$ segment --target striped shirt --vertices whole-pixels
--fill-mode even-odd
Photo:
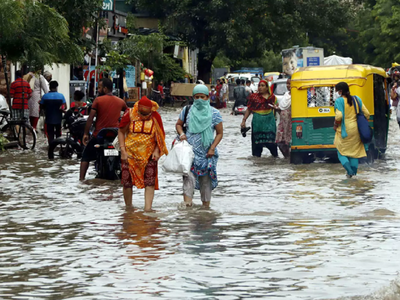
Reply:
[[[12,109],[28,109],[28,101],[31,96],[32,92],[32,90],[28,82],[22,79],[23,78],[17,78],[11,85],[10,91],[10,95],[13,99]]]

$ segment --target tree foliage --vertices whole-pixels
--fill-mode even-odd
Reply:
[[[95,28],[97,22],[99,22],[99,14],[101,10],[103,1],[101,0],[56,0],[58,1],[50,0],[43,0],[43,3],[48,5],[53,8],[66,19],[69,29],[69,34],[71,39],[79,45],[85,48],[92,48],[94,43],[93,40],[87,40],[83,33],[83,28]]]
[[[155,75],[154,74],[156,80],[163,80],[167,81],[180,79],[184,77],[185,73],[182,67],[169,55],[163,52],[164,48],[175,45],[176,42],[169,41],[167,37],[160,33],[154,33],[147,35],[141,35],[135,34],[124,40],[119,43],[119,50],[124,54],[130,57],[139,59],[145,66],[153,70]]]
[[[68,25],[66,21],[57,11],[43,3],[31,0],[22,1],[4,0],[0,0],[0,53],[4,66],[6,59],[13,62],[20,62],[28,65],[37,70],[42,68],[45,65],[56,63],[71,63],[83,60],[83,54],[80,48],[70,39]],[[8,76],[6,75],[7,89],[9,90]],[[9,95],[7,95],[8,101],[10,101]],[[6,73],[6,68],[3,70]]]
[[[398,41],[398,30],[400,23],[400,0],[360,0],[352,2],[354,4],[350,13],[350,17],[345,24],[347,28],[333,32],[329,35],[321,36],[317,42],[324,47],[326,55],[335,54],[352,57],[354,63],[364,63],[384,67],[389,67],[392,62],[396,61],[400,62],[400,44]]]
[[[372,9],[365,8],[363,13],[364,17],[360,16],[362,22],[360,25],[360,34],[359,39],[365,51],[365,61],[372,64],[380,66],[389,66],[394,61],[400,61],[400,42],[399,44],[398,34],[400,26],[400,0],[378,0]],[[367,18],[364,16],[370,16]]]
[[[70,40],[69,35],[68,25],[65,19],[52,8],[40,2],[36,2],[29,0],[22,2],[18,2],[10,0],[2,0],[0,3],[0,31],[2,34],[0,41],[0,54],[14,62],[18,61],[23,63],[27,63],[32,66],[41,67],[46,64],[59,63],[67,63],[81,60],[83,55],[79,47]]]
[[[160,1],[146,0],[131,0],[137,7],[145,8],[149,11],[154,12],[155,16],[162,18],[165,32],[177,35],[191,46],[199,49],[199,77],[207,81],[211,68],[212,63],[217,54],[222,52],[227,58],[236,60],[260,57],[268,50],[279,51],[294,44],[307,43],[307,37],[311,40],[328,35],[344,26],[348,15],[348,5],[340,0],[270,0],[260,1],[250,0],[246,1],[238,0],[206,0],[202,1],[180,0],[164,0]]]

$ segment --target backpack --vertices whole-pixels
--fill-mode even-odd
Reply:
[[[184,123],[183,126],[183,130],[186,135],[187,127],[187,117],[189,112],[192,105],[188,105],[183,109],[187,109],[185,111],[183,123]]]

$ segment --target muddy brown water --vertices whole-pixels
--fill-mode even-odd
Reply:
[[[259,159],[251,158],[250,137],[243,138],[238,130],[241,117],[230,116],[226,110],[223,114],[225,133],[220,149],[220,158],[218,168],[219,186],[214,192],[210,210],[201,209],[198,193],[195,198],[196,206],[191,209],[180,209],[179,205],[182,201],[180,176],[160,172],[160,190],[156,194],[154,205],[155,213],[143,213],[143,191],[134,191],[135,211],[125,211],[120,183],[95,179],[92,167],[84,184],[78,181],[79,162],[75,160],[51,161],[46,160],[45,140],[40,136],[38,149],[33,152],[11,151],[0,154],[0,299],[263,299],[400,299],[400,280],[397,276],[400,269],[400,208],[399,195],[400,161],[399,157],[400,131],[395,121],[391,122],[389,148],[385,159],[378,161],[372,166],[362,165],[357,179],[346,179],[342,165],[322,162],[298,166],[290,165],[284,158],[274,159],[266,153]],[[169,109],[162,112],[166,128],[168,146],[172,141],[178,110]]]

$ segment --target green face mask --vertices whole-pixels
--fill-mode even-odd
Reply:
[[[190,117],[189,124],[189,131],[193,133],[201,133],[202,137],[202,143],[206,149],[211,145],[213,141],[212,118],[212,109],[210,105],[210,101],[201,99],[195,99],[192,107],[189,113]]]
[[[193,105],[200,111],[207,109],[208,106],[210,106],[210,102],[209,98],[208,100],[199,99],[195,99]]]

